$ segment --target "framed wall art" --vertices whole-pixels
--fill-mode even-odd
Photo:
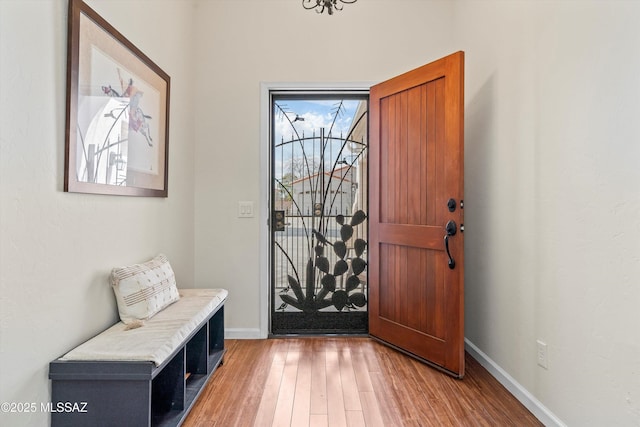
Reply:
[[[69,11],[67,79],[65,176],[64,191],[71,192],[139,196],[167,197],[170,77],[120,33],[81,0],[70,0]]]

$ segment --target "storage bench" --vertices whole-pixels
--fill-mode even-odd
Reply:
[[[52,382],[52,408],[62,410],[52,412],[51,426],[179,426],[184,420],[205,384],[224,358],[224,305],[228,291],[221,289],[180,289],[180,299],[144,322],[142,326],[133,328],[120,322],[56,360],[50,363],[49,376]]]

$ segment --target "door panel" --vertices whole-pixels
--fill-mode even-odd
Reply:
[[[460,202],[463,198],[463,82],[464,53],[459,52],[372,87],[370,94],[370,287],[369,326],[371,335],[387,343],[459,377],[464,374],[464,311],[463,298],[464,282],[463,235],[460,231],[448,237],[448,246],[456,267],[448,267],[449,257],[445,250],[445,224],[454,220],[458,229],[463,222],[463,214]],[[454,212],[447,207],[450,197],[456,201]]]

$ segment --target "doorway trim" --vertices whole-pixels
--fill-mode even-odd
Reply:
[[[346,91],[350,90],[357,91],[368,91],[376,82],[329,83],[291,82],[260,82],[260,119],[259,134],[260,152],[260,184],[258,213],[260,222],[259,241],[259,305],[259,327],[258,336],[234,337],[235,338],[267,338],[269,334],[270,290],[269,259],[269,221],[270,199],[270,92],[275,91]]]

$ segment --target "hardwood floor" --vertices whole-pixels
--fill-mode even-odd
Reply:
[[[187,427],[238,426],[332,426],[541,426],[542,424],[481,366],[467,354],[466,359],[467,368],[464,380],[456,380],[369,338],[320,337],[259,340],[227,340],[224,364],[214,374],[183,425]]]

